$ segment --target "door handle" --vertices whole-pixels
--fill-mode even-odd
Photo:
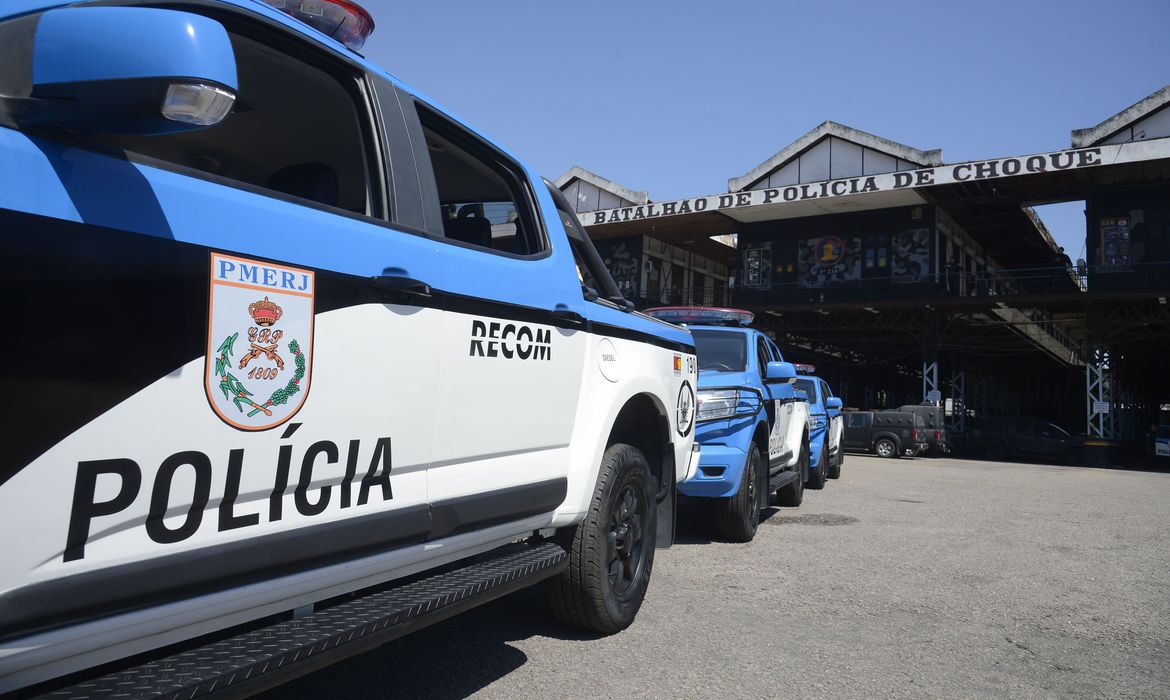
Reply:
[[[432,297],[432,288],[426,283],[416,279],[398,275],[379,275],[371,278],[371,283],[374,288],[389,296],[405,297],[409,296],[427,298]]]
[[[579,326],[584,325],[585,319],[582,315],[570,309],[563,305],[558,305],[552,312],[553,318],[559,322],[573,326]]]

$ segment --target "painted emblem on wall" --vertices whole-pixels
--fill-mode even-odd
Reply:
[[[818,264],[824,267],[831,267],[837,264],[845,254],[846,250],[845,243],[841,238],[834,236],[828,236],[818,240],[816,246],[815,257]]]
[[[310,382],[313,336],[315,279],[312,271],[213,253],[211,257],[207,354],[204,385],[211,407],[223,421],[241,430],[256,431],[272,428],[290,419],[302,406],[307,396]]]

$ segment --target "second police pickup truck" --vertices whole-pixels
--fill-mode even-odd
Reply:
[[[676,483],[694,469],[695,359],[689,332],[631,311],[560,193],[501,148],[356,53],[373,25],[365,10],[343,0],[171,0],[166,2],[7,0],[0,9],[0,262],[6,330],[0,380],[18,401],[6,414],[0,485],[0,693],[59,691],[59,696],[249,694],[516,589],[547,579],[552,609],[563,622],[608,634],[632,624],[649,584],[656,546],[672,542]]]
[[[733,541],[747,542],[754,538],[759,522],[760,510],[768,505],[770,493],[775,492],[781,506],[800,506],[810,466],[810,419],[807,399],[795,390],[796,372],[794,365],[784,361],[777,346],[765,334],[749,327],[754,315],[744,310],[695,307],[659,307],[646,312],[657,318],[687,325],[694,335],[699,366],[696,440],[701,444],[699,468],[678,485],[680,494],[714,500],[717,511],[716,523],[721,536]]]

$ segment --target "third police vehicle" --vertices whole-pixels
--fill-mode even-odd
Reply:
[[[796,388],[807,396],[810,416],[810,467],[807,485],[814,489],[823,489],[828,478],[836,479],[840,477],[844,456],[842,441],[844,422],[841,399],[833,395],[827,382],[815,376],[816,367],[808,364],[795,364],[796,370],[799,375],[795,383]]]
[[[635,312],[621,296],[563,197],[507,151],[357,54],[374,21],[351,0],[6,0],[0,7],[0,257],[5,326],[0,379],[13,398],[5,414],[0,476],[0,691],[47,692],[68,675],[66,696],[248,694],[523,586],[545,580],[558,618],[592,632],[611,633],[632,624],[650,580],[655,548],[672,540],[676,485],[694,465],[695,360],[689,332]]]
[[[810,427],[808,401],[795,390],[796,372],[793,364],[785,362],[774,342],[760,331],[749,327],[754,317],[749,311],[700,307],[660,307],[646,311],[653,317],[687,325],[694,337],[698,359],[698,407],[696,439],[700,445],[699,467],[678,485],[680,494],[715,500],[718,529],[722,536],[733,541],[751,541],[757,531],[761,509],[767,506],[770,494],[775,491],[782,506],[798,506],[802,503],[804,485],[809,473]]]

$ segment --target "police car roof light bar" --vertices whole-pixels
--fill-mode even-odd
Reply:
[[[341,43],[353,51],[360,50],[375,28],[375,24],[369,12],[352,0],[262,0],[267,4],[305,23]]]
[[[797,374],[806,375],[815,375],[816,371],[816,367],[814,365],[801,363],[795,363],[794,366],[796,370]]]
[[[703,307],[675,306],[673,307],[658,307],[647,309],[644,313],[654,318],[671,323],[680,324],[702,325],[749,326],[754,320],[754,313],[742,309]]]

